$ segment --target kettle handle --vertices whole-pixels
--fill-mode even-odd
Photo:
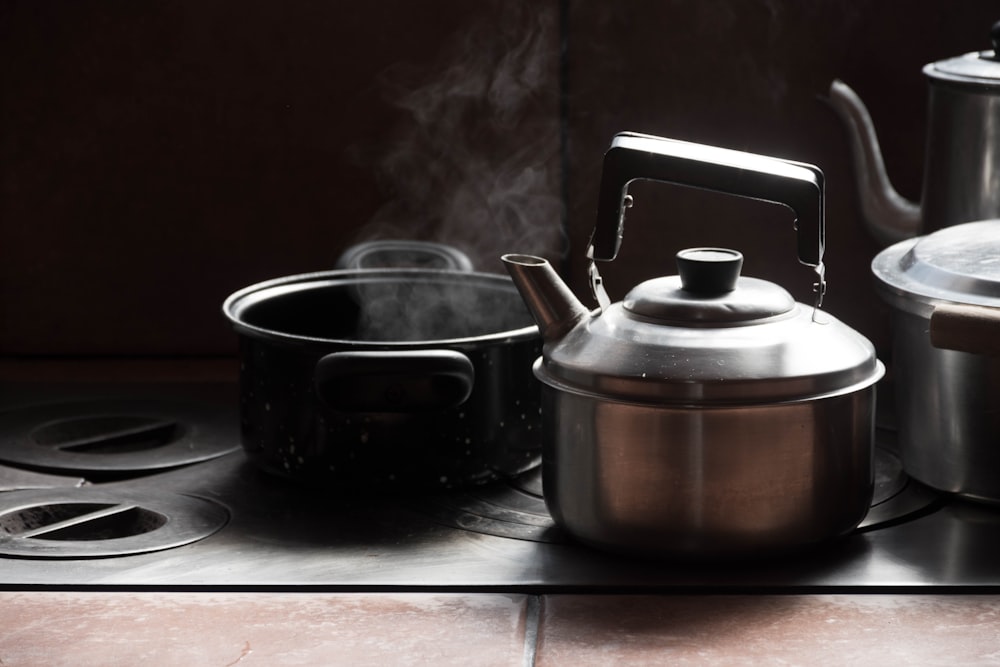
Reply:
[[[824,204],[824,176],[819,168],[809,164],[722,148],[629,132],[616,134],[604,158],[596,222],[587,256],[592,260],[609,262],[616,258],[622,241],[625,213],[631,202],[627,188],[632,181],[643,179],[689,186],[782,204],[791,209],[796,217],[799,262],[815,269],[820,281],[815,286],[818,306],[826,287],[822,263],[825,241]]]

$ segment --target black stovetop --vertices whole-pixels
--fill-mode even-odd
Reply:
[[[516,480],[471,489],[390,496],[310,490],[259,471],[246,460],[239,446],[236,385],[224,382],[32,383],[6,383],[0,391],[0,550],[0,588],[252,590],[378,590],[661,591],[665,590],[846,591],[909,588],[1000,588],[1000,510],[937,493],[906,477],[893,453],[893,432],[878,431],[876,497],[866,521],[851,535],[804,552],[757,560],[706,564],[645,561],[602,553],[567,540],[546,512],[537,470]]]

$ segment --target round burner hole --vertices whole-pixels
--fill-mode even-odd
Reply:
[[[238,419],[234,408],[221,409],[211,404],[187,403],[150,399],[146,400],[109,398],[98,400],[34,405],[0,413],[0,462],[41,471],[79,475],[91,481],[103,481],[164,470],[209,460],[239,450]]]
[[[0,556],[28,558],[100,558],[152,552],[187,545],[210,536],[225,526],[229,519],[227,508],[207,499],[175,493],[92,487],[73,489],[36,489],[0,493]]]
[[[69,502],[37,505],[0,515],[0,531],[13,537],[25,538],[29,537],[63,541],[80,540],[100,540],[117,539],[139,535],[159,529],[167,523],[167,518],[162,514],[134,505],[106,503],[84,503]]]
[[[63,451],[100,454],[110,454],[146,451],[162,447],[178,440],[183,436],[183,431],[177,422],[137,416],[111,415],[68,419],[48,423],[33,430],[30,437],[37,444]]]

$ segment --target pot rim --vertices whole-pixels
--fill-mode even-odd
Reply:
[[[412,341],[379,341],[348,338],[325,338],[300,335],[247,323],[242,317],[246,307],[288,293],[324,285],[357,284],[363,282],[396,280],[472,284],[509,290],[514,296],[520,297],[510,278],[505,275],[445,269],[389,268],[385,269],[350,269],[302,273],[275,278],[248,285],[229,295],[222,304],[222,312],[238,333],[269,341],[303,345],[317,343],[376,349],[418,349],[446,345],[470,345],[540,338],[537,326],[532,324],[523,327],[467,337],[421,339]]]

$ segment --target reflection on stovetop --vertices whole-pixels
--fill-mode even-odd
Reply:
[[[573,543],[555,526],[545,508],[538,470],[515,480],[461,491],[389,496],[312,490],[267,474],[250,465],[239,448],[234,386],[172,383],[163,385],[32,387],[0,394],[0,557],[0,587],[227,589],[462,590],[670,590],[674,589],[875,590],[908,586],[1000,587],[1000,565],[992,556],[1000,545],[1000,511],[942,495],[906,477],[893,453],[892,433],[880,430],[874,505],[862,526],[851,535],[808,551],[754,561],[706,564],[644,561],[601,553]]]
[[[564,543],[570,541],[557,527],[547,511],[543,496],[541,468],[537,468],[518,478],[489,486],[419,497],[413,505],[438,520],[453,527],[495,536],[555,543]],[[942,501],[942,495],[908,478],[891,446],[878,446],[875,450],[875,485],[871,509],[857,531],[867,531],[908,520],[936,508]],[[882,442],[891,440],[892,433],[880,433]]]

